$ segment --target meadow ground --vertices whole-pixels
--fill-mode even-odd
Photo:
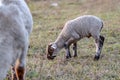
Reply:
[[[28,4],[31,10],[33,16],[34,22],[33,32],[32,33],[30,39],[30,47],[28,52],[27,61],[27,65],[26,80],[120,80],[120,1],[118,0],[31,0]],[[93,38],[88,39],[88,38],[81,39],[78,43],[78,57],[76,58],[72,58],[68,60],[65,59],[65,49],[61,50],[57,57],[54,60],[50,61],[46,59],[46,55],[45,50],[46,52],[46,47],[50,42],[54,42],[64,25],[67,20],[73,19],[77,17],[82,15],[86,15],[87,14],[94,15],[100,17],[104,22],[104,27],[102,30],[101,34],[105,36],[105,43],[103,48],[101,57],[99,61],[95,61],[93,60],[95,53],[95,46]]]

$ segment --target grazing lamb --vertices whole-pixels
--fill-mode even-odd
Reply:
[[[31,33],[33,24],[32,16],[28,7],[24,0],[0,0],[0,80],[2,80],[6,77],[7,73],[7,72],[12,65],[12,80],[24,80],[25,78],[25,72],[26,58],[28,47],[29,41],[28,41],[30,33]]]
[[[63,29],[56,40],[56,41],[48,45],[46,51],[48,60],[49,59],[54,59],[55,56],[56,58],[57,53],[63,48],[65,48],[66,52],[66,58],[71,58],[70,49],[70,45],[73,44],[73,52],[74,50],[73,54],[75,54],[72,56],[76,57],[77,55],[77,41],[85,37],[89,37],[88,38],[92,36],[95,40],[96,46],[96,54],[94,58],[96,60],[98,60],[100,57],[101,52],[103,45],[104,41],[104,37],[100,35],[100,32],[103,26],[103,24],[102,20],[95,16],[89,15],[86,15],[79,17],[75,19],[68,21],[65,25]]]

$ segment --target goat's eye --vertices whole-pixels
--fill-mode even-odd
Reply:
[[[54,50],[55,49],[51,47],[50,49],[53,53]]]

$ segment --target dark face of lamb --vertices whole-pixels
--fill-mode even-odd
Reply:
[[[48,46],[46,52],[47,53],[47,57],[49,60],[53,60],[56,56],[53,56],[54,50],[54,48],[50,47],[53,45],[51,44],[49,45]]]

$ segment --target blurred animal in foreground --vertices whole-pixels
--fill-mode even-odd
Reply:
[[[32,30],[33,20],[32,21],[32,16],[29,9],[24,0],[0,0],[0,80],[2,80],[6,77],[7,73],[7,72],[10,68],[12,65],[12,80],[23,80],[25,79],[25,75],[26,57],[28,48],[29,40],[29,36]]]

